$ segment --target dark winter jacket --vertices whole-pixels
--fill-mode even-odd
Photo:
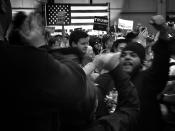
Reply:
[[[44,50],[43,50],[28,46],[17,46],[0,43],[0,56],[1,62],[0,66],[1,82],[1,119],[2,121],[1,125],[2,130],[11,131],[9,130],[28,131],[59,131],[62,126],[62,122],[61,120],[65,117],[60,115],[60,111],[63,110],[69,115],[76,111],[77,115],[77,118],[84,117],[84,119],[89,119],[88,117],[91,112],[94,109],[90,107],[83,111],[83,107],[87,107],[87,104],[91,105],[92,97],[89,99],[87,92],[88,90],[86,80],[86,76],[84,72],[77,64],[66,59],[60,56],[59,60],[55,59]]]
[[[117,67],[117,68],[110,72],[111,73],[106,73],[101,75],[97,78],[96,82],[98,85],[100,91],[99,94],[99,99],[98,108],[96,113],[97,119],[96,123],[90,128],[86,131],[125,131],[134,130],[137,122],[138,112],[139,114],[139,100],[136,89],[133,84],[129,81],[129,76],[125,73],[124,73],[120,67]],[[112,113],[109,112],[109,103],[106,102],[106,96],[115,91],[117,91],[118,98],[115,111]]]

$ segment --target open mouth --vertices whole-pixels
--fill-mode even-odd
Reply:
[[[123,66],[132,66],[134,65],[130,62],[125,62],[124,61]]]

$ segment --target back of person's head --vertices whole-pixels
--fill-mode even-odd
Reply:
[[[97,44],[101,42],[99,37],[95,36],[90,36],[89,43],[89,45],[93,47],[96,43]]]
[[[89,45],[93,48],[93,50],[96,55],[100,53],[101,49],[101,39],[99,37],[95,36],[91,36],[89,41]]]
[[[71,32],[69,39],[69,43],[72,48],[72,46],[73,41],[76,45],[78,43],[79,39],[83,38],[87,38],[88,36],[88,35],[85,31],[81,30],[73,30],[75,31]]]
[[[109,48],[110,49],[111,49],[113,44],[114,38],[112,34],[105,34],[102,39],[102,43],[103,49]]]
[[[111,37],[112,39],[112,35],[110,34],[105,34],[102,38],[102,43],[105,44]]]
[[[10,0],[0,0],[0,40],[2,40],[6,39],[6,34],[9,27],[11,23],[12,19],[12,12]]]
[[[125,39],[129,42],[130,42],[136,38],[137,38],[138,34],[139,33],[133,31],[128,33],[127,34],[125,37]]]
[[[124,43],[126,47],[127,43],[127,40],[125,39],[116,39],[118,40],[114,41],[113,46],[112,44],[111,52],[121,51],[123,49],[118,49],[120,48],[119,45],[123,43]],[[123,46],[122,48],[124,48]]]
[[[27,17],[28,16],[24,13],[26,12],[17,12],[14,16],[12,22],[12,26],[10,32],[9,30],[8,39],[9,43],[13,45],[23,45],[26,41],[24,37],[20,34],[20,32],[22,29],[24,25],[25,21]]]
[[[60,55],[66,56],[64,57],[68,59],[69,59],[79,64],[83,64],[82,63],[84,55],[82,52],[82,50],[81,52],[78,48],[72,47],[64,47],[66,48],[62,48],[49,50],[49,54],[50,53],[57,59],[59,59]]]
[[[13,18],[12,22],[13,26],[13,28],[16,28],[14,29],[19,28],[17,29],[21,28],[22,25],[27,17],[28,16],[24,13],[26,12],[19,11],[21,12],[16,13],[14,17]]]
[[[53,46],[54,46],[56,42],[56,38],[54,37],[50,37],[48,41],[48,45],[51,49],[52,47]]]

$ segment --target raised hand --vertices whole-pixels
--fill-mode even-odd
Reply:
[[[137,42],[141,44],[145,47],[146,47],[146,40],[148,36],[148,32],[147,28],[143,28],[145,29],[141,31],[140,32],[137,37]]]
[[[150,24],[157,30],[161,33],[159,33],[159,38],[164,39],[166,39],[164,40],[168,39],[168,31],[169,29],[167,25],[166,26],[166,21],[164,17],[161,15],[155,15],[154,17],[153,15],[150,21]]]
[[[119,53],[112,53],[102,54],[96,57],[96,59],[97,67],[101,67],[99,68],[104,69],[110,71],[112,70],[119,65],[120,61],[120,59],[119,61],[120,55],[122,53],[117,52]]]

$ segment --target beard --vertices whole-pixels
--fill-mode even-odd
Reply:
[[[130,75],[135,73],[136,72],[141,69],[142,65],[141,64],[137,64],[137,65],[131,62],[124,62],[121,64],[123,71],[124,71],[129,74],[130,74]]]

